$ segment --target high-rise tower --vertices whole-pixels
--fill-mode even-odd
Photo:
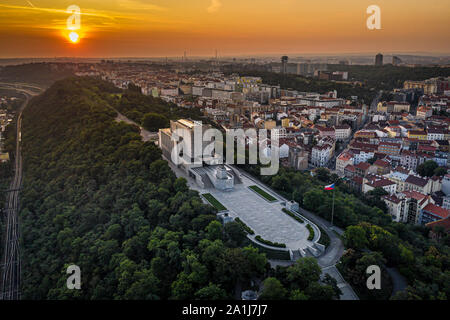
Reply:
[[[289,60],[288,56],[283,56],[281,59],[281,72],[282,74],[286,74],[287,73],[287,69],[288,61]]]
[[[375,66],[383,66],[383,55],[380,53],[376,55],[375,64]]]

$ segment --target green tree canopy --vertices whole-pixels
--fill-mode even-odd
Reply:
[[[168,127],[169,125],[169,121],[165,116],[155,113],[148,113],[143,116],[142,124],[144,128],[152,132],[156,132],[160,130],[159,129]]]
[[[259,297],[260,300],[281,300],[285,299],[287,294],[287,290],[286,290],[278,279],[272,277],[268,277],[270,278],[265,279],[263,284],[263,288],[264,288],[260,296]]]
[[[417,173],[418,173],[423,177],[431,177],[435,174],[435,170],[437,170],[439,166],[438,165],[435,161],[429,160],[430,161],[426,161],[422,164],[417,167]]]

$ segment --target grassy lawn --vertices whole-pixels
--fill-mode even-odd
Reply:
[[[269,249],[247,239],[244,244],[243,247],[247,246],[251,246],[257,248],[261,253],[265,253],[267,258],[269,259],[278,260],[285,260],[290,261],[290,255],[288,251],[284,251],[275,249]]]
[[[253,235],[255,234],[255,232],[243,222],[240,218],[236,218],[235,221],[236,222],[241,225],[241,226],[248,234]]]
[[[220,211],[224,211],[228,209],[218,201],[215,197],[210,194],[203,194],[203,197],[214,207],[220,212]]]
[[[275,202],[277,199],[266,192],[257,186],[255,186],[257,185],[248,187],[257,193],[268,201],[271,202]]]
[[[331,242],[330,238],[323,228],[322,228],[318,226],[321,232],[321,236],[318,242],[318,243],[324,245],[327,249]]]
[[[314,229],[313,229],[311,225],[308,224],[307,226],[307,230],[308,229],[310,234],[308,238],[308,241],[312,241],[314,239],[315,235]]]
[[[271,242],[271,241],[263,239],[261,236],[258,235],[254,238],[258,241],[269,246],[281,248],[286,248],[286,245],[284,244]]]
[[[302,219],[292,212],[284,208],[283,207],[282,211],[293,218],[297,221],[302,224],[304,223],[304,220]]]

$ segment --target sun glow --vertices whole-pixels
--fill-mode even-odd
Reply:
[[[69,38],[72,43],[77,43],[79,41],[79,37],[78,33],[74,32],[72,32],[69,34]]]

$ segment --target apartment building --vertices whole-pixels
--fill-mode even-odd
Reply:
[[[421,210],[419,218],[419,224],[424,225],[441,220],[446,219],[450,216],[450,210],[438,206],[434,204],[430,203],[425,207]]]
[[[403,222],[411,224],[418,224],[421,210],[426,207],[430,203],[435,203],[431,197],[419,192],[413,191],[405,191],[398,195],[403,199],[404,203]]]
[[[432,190],[432,180],[430,179],[423,178],[418,176],[410,175],[405,181],[405,190],[410,191],[414,191],[419,192],[425,194],[430,194]]]
[[[352,130],[350,126],[348,125],[341,125],[339,126],[335,126],[335,136],[337,140],[342,141],[349,139],[351,136]]]
[[[394,221],[397,222],[406,222],[405,220],[404,213],[405,201],[402,200],[404,199],[399,198],[395,195],[387,195],[383,197],[383,199],[386,204],[388,210],[388,214],[392,216]]]
[[[369,174],[369,170],[371,166],[370,164],[366,162],[362,162],[354,166],[355,168],[355,174],[360,177],[364,178],[365,176]]]
[[[408,138],[412,139],[423,140],[428,140],[428,135],[425,131],[421,130],[410,130],[408,133]]]
[[[396,183],[390,180],[380,176],[372,175],[368,175],[364,180],[363,189],[363,193],[367,193],[378,188],[381,188],[391,195],[395,194],[397,190],[396,191],[397,186]]]
[[[416,171],[418,164],[419,166],[419,160],[417,156],[414,152],[407,150],[403,150],[400,157],[400,162],[401,166],[402,166],[410,170]]]
[[[336,170],[340,176],[344,176],[345,174],[345,169],[348,165],[352,165],[354,164],[353,159],[353,155],[352,153],[348,151],[343,151],[336,160]]]
[[[326,144],[317,145],[312,148],[311,159],[311,164],[316,167],[326,167],[331,159],[332,155],[334,151],[334,147],[332,145],[325,143]]]
[[[336,139],[336,135],[335,130],[334,128],[318,126],[314,127],[319,131],[319,136],[323,138],[325,137],[329,137],[335,139]]]
[[[388,142],[380,142],[379,146],[378,147],[378,152],[389,155],[395,156],[399,155],[399,154],[401,150],[401,144]]]
[[[427,140],[429,141],[444,140],[445,138],[445,134],[444,130],[440,129],[428,129],[427,132]]]
[[[377,159],[373,165],[375,171],[377,175],[381,175],[380,176],[388,174],[390,172],[391,166],[389,162],[388,161]]]
[[[418,108],[416,113],[416,117],[419,119],[425,120],[429,118],[433,115],[433,109],[430,107],[422,106]]]
[[[386,178],[397,184],[397,192],[402,192],[406,190],[406,181],[411,173],[412,173],[412,171],[405,169],[407,170],[400,168],[396,168],[395,170],[390,172],[390,173],[385,175]]]

